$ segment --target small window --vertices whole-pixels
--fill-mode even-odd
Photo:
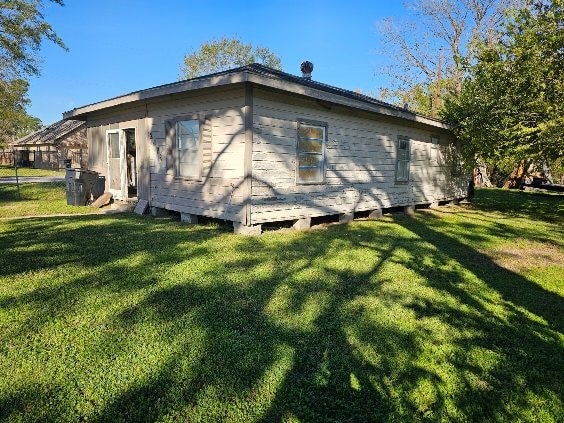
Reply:
[[[176,175],[180,177],[195,178],[200,178],[200,124],[199,120],[182,120],[176,122],[175,128],[176,136],[177,161],[176,166]]]
[[[120,147],[119,132],[108,132],[109,154],[109,158],[112,159],[116,158],[120,159]]]
[[[439,138],[435,136],[431,136],[430,153],[430,154],[429,158],[432,163],[436,163],[438,160],[438,150]]]
[[[401,182],[405,182],[409,181],[410,154],[410,138],[399,136],[397,142],[396,172],[396,181]]]
[[[326,133],[326,126],[310,124],[299,122],[298,127],[297,162],[297,183],[318,183],[323,182],[324,176],[324,153]]]

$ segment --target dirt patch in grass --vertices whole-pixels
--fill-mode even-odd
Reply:
[[[528,241],[524,239],[518,239],[513,242],[504,246],[492,249],[488,253],[497,264],[509,270],[517,272],[521,272],[535,268],[551,266],[555,265],[562,266],[564,263],[564,251],[560,247],[550,243],[541,243]]]

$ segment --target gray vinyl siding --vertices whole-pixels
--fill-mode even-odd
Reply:
[[[464,196],[466,177],[452,177],[447,151],[451,135],[448,131],[425,124],[329,104],[260,87],[241,84],[213,87],[124,104],[89,113],[87,119],[89,168],[107,176],[106,130],[135,128],[138,166],[138,197],[147,200],[153,206],[180,212],[240,222],[246,225],[406,205],[430,203]],[[197,115],[205,124],[202,137],[202,178],[195,180],[176,177],[172,141],[167,135],[167,122],[179,117]],[[324,183],[301,185],[296,183],[297,121],[322,122],[327,125]],[[397,136],[410,137],[410,181],[399,183],[395,179]],[[436,161],[430,158],[431,136],[437,136],[440,141]]]
[[[106,135],[106,131],[114,129],[127,129],[131,128],[135,129],[137,157],[137,194],[139,199],[149,199],[149,182],[147,170],[148,166],[147,145],[147,139],[144,121],[144,110],[139,106],[132,109],[126,109],[115,112],[108,116],[99,113],[95,117],[91,117],[87,122],[88,152],[88,168],[97,172],[106,177],[106,191],[108,188],[108,177]]]
[[[180,212],[206,216],[241,222],[245,220],[244,170],[245,128],[243,112],[244,100],[244,87],[241,85],[227,88],[203,90],[175,100],[148,105],[148,116],[145,121],[147,127],[151,134],[149,161],[151,205]],[[176,177],[172,151],[173,147],[165,132],[166,122],[176,117],[196,114],[202,116],[206,122],[205,137],[210,137],[211,144],[204,145],[203,160],[208,164],[203,166],[204,171],[201,180],[192,180]]]
[[[430,161],[431,135],[438,135],[442,145],[438,156],[451,139],[447,131],[430,130],[423,125],[361,112],[356,112],[337,106],[320,105],[315,100],[301,99],[255,87],[253,99],[253,127],[251,223],[258,224],[263,222],[285,220],[415,204],[422,204],[464,196],[465,177],[452,178],[449,167],[441,157],[436,161]],[[296,185],[296,154],[297,124],[299,120],[326,122],[328,131],[325,161],[325,183],[306,185]],[[407,183],[395,183],[396,148],[398,136],[410,137],[411,143],[410,177]]]

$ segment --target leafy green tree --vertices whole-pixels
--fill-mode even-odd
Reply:
[[[515,163],[514,180],[521,179],[531,163],[554,163],[564,155],[564,82],[562,71],[564,67],[564,51],[563,0],[536,2],[533,7],[522,8],[515,12],[502,30],[499,43],[482,45],[477,56],[477,61],[470,69],[470,76],[463,82],[460,95],[447,101],[443,117],[457,124],[456,130],[468,158],[481,158],[490,163]]]
[[[43,0],[0,0],[0,78],[4,80],[29,76],[38,75],[40,71],[38,54],[43,40],[48,39],[66,50],[65,45],[52,28],[45,20],[42,12],[44,5]],[[63,0],[48,0],[54,3],[64,6]]]
[[[27,95],[29,85],[28,82],[22,79],[15,79],[8,82],[0,82],[0,148],[5,148],[7,143],[32,131],[39,129],[41,125],[41,120],[31,116],[26,112],[26,108],[30,101]]]
[[[0,148],[5,147],[6,143],[35,129],[40,126],[40,120],[27,114],[26,108],[29,104],[27,78],[39,75],[40,71],[40,64],[39,51],[43,40],[48,40],[65,49],[65,45],[52,28],[45,20],[42,12],[45,2],[41,0],[0,0]],[[63,0],[48,0],[63,7]]]
[[[184,58],[181,73],[181,79],[188,79],[207,74],[221,71],[236,67],[242,66],[256,62],[275,69],[282,70],[281,59],[266,47],[258,47],[251,44],[245,44],[236,37],[228,38],[225,36],[219,39],[206,42],[201,45],[198,50],[187,54]]]
[[[406,3],[406,8],[413,13],[414,19],[400,21],[389,18],[379,23],[378,28],[381,35],[380,49],[393,63],[382,70],[391,77],[391,85],[386,89],[382,89],[380,95],[385,99],[399,105],[408,104],[412,110],[437,117],[442,108],[446,97],[459,92],[468,67],[472,62],[479,44],[483,40],[495,42],[497,34],[496,30],[502,21],[506,11],[529,0],[411,0]]]

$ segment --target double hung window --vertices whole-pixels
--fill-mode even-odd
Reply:
[[[410,139],[407,137],[399,136],[397,140],[396,172],[396,182],[409,182],[410,158]]]
[[[314,124],[303,122],[298,122],[297,158],[297,169],[296,182],[300,184],[317,183],[323,182],[324,178],[324,171],[325,147],[327,127],[322,124]]]

